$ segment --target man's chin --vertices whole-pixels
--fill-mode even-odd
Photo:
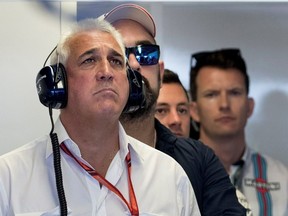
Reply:
[[[174,132],[172,133],[178,137],[184,137],[183,133],[179,132]]]

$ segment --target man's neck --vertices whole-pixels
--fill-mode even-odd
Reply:
[[[239,160],[240,160],[243,155],[246,145],[245,138],[244,134],[238,135],[239,136],[221,137],[210,137],[203,133],[200,133],[200,140],[205,144],[214,150],[215,153],[218,157],[224,166],[228,174],[230,170],[230,166]]]
[[[145,116],[145,118],[139,118],[128,121],[121,121],[122,124],[127,134],[154,148],[155,148],[156,133],[155,132],[155,120],[154,115],[147,115],[149,116]]]
[[[67,118],[61,118],[62,123],[70,137],[78,146],[81,152],[82,158],[86,160],[95,170],[103,176],[105,176],[109,166],[114,157],[119,149],[119,123],[117,122],[101,124],[89,124],[89,120],[85,122],[77,121],[75,119]]]

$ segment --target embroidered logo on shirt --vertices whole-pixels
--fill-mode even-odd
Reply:
[[[245,186],[249,187],[253,187],[259,189],[257,190],[273,191],[280,190],[280,182],[267,182],[262,180],[264,179],[253,179],[245,178],[244,181]]]

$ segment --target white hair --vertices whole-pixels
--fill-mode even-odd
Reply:
[[[65,67],[67,60],[70,53],[70,49],[68,41],[76,35],[76,34],[93,30],[110,33],[112,35],[119,45],[121,49],[125,61],[126,61],[125,54],[125,48],[123,40],[121,35],[120,34],[111,24],[100,17],[101,18],[94,18],[96,19],[91,18],[82,20],[76,23],[71,27],[70,31],[62,35],[61,39],[58,44],[56,50],[51,54],[50,63],[51,65],[59,63],[62,63]]]

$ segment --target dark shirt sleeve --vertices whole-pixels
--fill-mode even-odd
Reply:
[[[199,208],[201,208],[202,215],[246,215],[245,211],[246,211],[238,201],[235,189],[230,180],[229,176],[218,158],[210,148],[198,141],[191,140],[190,142],[179,142],[175,147],[175,158],[181,164],[191,181],[196,194],[199,198],[200,203]],[[187,155],[184,158],[183,155]],[[199,176],[196,179],[195,176]],[[185,161],[182,159],[186,158]]]
[[[230,180],[229,176],[218,158],[210,148],[199,141],[190,139],[179,138],[173,135],[170,131],[163,128],[163,125],[157,125],[156,132],[157,130],[157,139],[156,148],[161,151],[168,154],[172,157],[183,167],[191,182],[196,196],[199,208],[202,215],[212,216],[229,215],[239,216],[242,215],[246,215],[246,210],[238,201],[235,189]],[[162,132],[158,134],[159,128]]]

